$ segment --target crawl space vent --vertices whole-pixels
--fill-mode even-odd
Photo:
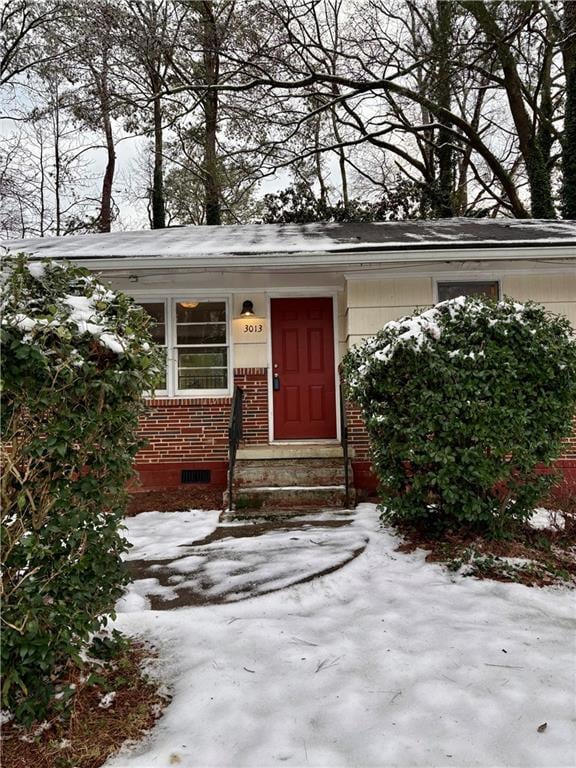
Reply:
[[[209,483],[211,479],[211,471],[203,469],[185,469],[181,471],[181,483],[185,484],[202,483]]]

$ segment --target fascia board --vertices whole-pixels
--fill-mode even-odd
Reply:
[[[142,257],[68,257],[78,265],[100,270],[134,270],[184,268],[205,271],[232,271],[259,268],[271,271],[288,268],[299,269],[308,267],[343,268],[384,265],[402,265],[412,263],[426,263],[466,261],[486,261],[562,259],[576,259],[576,244],[563,246],[540,243],[532,246],[497,248],[492,247],[426,251],[421,250],[403,251],[313,252],[262,254],[247,254],[240,257],[225,255],[193,257],[185,254],[167,257],[158,256]]]

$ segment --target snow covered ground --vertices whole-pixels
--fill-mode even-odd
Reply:
[[[261,520],[258,524],[244,521],[218,520],[219,512],[191,511],[184,513],[147,512],[127,521],[127,536],[134,545],[128,554],[134,580],[118,605],[118,611],[127,612],[151,608],[161,610],[177,607],[236,601],[284,588],[338,568],[362,552],[369,537],[357,527],[351,528],[352,517],[349,512],[339,511],[321,514],[306,514],[294,519]]]
[[[576,765],[576,719],[574,688],[576,623],[574,593],[560,589],[532,589],[521,585],[462,578],[424,560],[425,553],[397,553],[398,538],[380,527],[374,505],[360,505],[348,535],[370,537],[364,552],[338,570],[314,580],[238,602],[166,611],[139,610],[133,602],[114,624],[122,631],[149,639],[159,650],[157,672],[170,687],[174,698],[148,738],[108,761],[107,768],[148,768],[180,764],[183,768],[297,766],[367,768],[371,766],[481,766],[488,768],[544,766],[551,768]],[[194,512],[187,514],[198,531],[216,521]],[[140,547],[151,536],[140,531]],[[310,545],[309,558],[314,558],[319,547]],[[157,558],[158,547],[149,556]]]

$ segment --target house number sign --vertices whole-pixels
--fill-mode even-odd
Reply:
[[[242,331],[243,335],[258,335],[263,333],[264,327],[262,322],[254,321],[251,322],[243,321],[242,327]]]
[[[248,318],[241,318],[234,321],[234,337],[235,343],[243,343],[264,342],[266,338],[267,330],[266,320],[262,318],[257,318],[252,317]]]

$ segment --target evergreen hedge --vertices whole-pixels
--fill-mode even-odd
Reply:
[[[441,303],[431,309],[387,324],[378,334],[351,350],[343,362],[349,397],[361,407],[371,442],[374,467],[380,483],[381,498],[389,519],[423,523],[443,529],[451,525],[478,527],[496,536],[514,521],[525,520],[554,477],[540,472],[561,453],[561,439],[570,434],[576,401],[576,339],[567,318],[553,315],[537,304],[462,297]]]
[[[118,531],[126,500],[125,486],[132,474],[132,462],[139,445],[135,435],[144,391],[153,389],[161,361],[150,339],[147,315],[127,297],[100,284],[93,275],[72,265],[32,261],[23,255],[7,260],[7,278],[2,288],[2,473],[1,488],[2,512],[1,531],[3,568],[2,651],[2,703],[24,724],[43,716],[56,695],[62,702],[70,692],[55,686],[65,665],[77,659],[89,636],[106,624],[127,577],[120,558],[127,545]]]

